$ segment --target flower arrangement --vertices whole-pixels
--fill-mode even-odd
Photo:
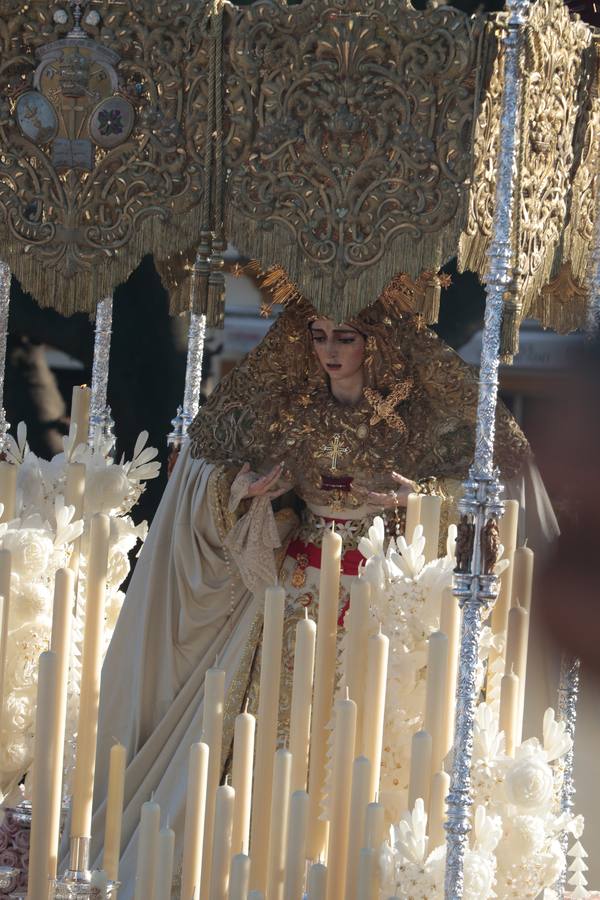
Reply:
[[[116,463],[108,456],[106,447],[91,448],[83,444],[76,445],[76,428],[63,440],[63,452],[48,460],[37,457],[28,447],[25,425],[20,423],[16,439],[8,437],[7,459],[18,467],[17,484],[16,519],[0,526],[0,548],[11,551],[11,592],[3,706],[0,721],[0,792],[5,799],[22,780],[32,761],[36,702],[38,656],[48,647],[51,630],[54,579],[57,569],[68,564],[75,541],[81,539],[77,605],[73,626],[73,641],[67,726],[67,766],[74,751],[73,735],[76,727],[78,706],[79,646],[83,624],[87,559],[86,552],[91,517],[98,512],[109,513],[111,520],[105,623],[105,648],[110,640],[124,597],[120,588],[130,569],[129,554],[146,535],[146,523],[135,524],[130,513],[144,490],[146,480],[157,477],[161,465],[155,461],[156,449],[146,446],[148,436],[145,431],[137,438],[132,461]],[[70,462],[84,463],[86,472],[83,520],[74,521],[75,509],[64,502],[67,467]]]

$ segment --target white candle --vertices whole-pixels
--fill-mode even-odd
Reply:
[[[327,880],[327,867],[321,863],[315,863],[309,868],[307,891],[307,900],[326,900]]]
[[[519,678],[519,694],[521,684],[525,683],[526,676],[529,626],[529,615],[526,609],[519,607],[513,607],[509,610],[506,649],[506,664],[505,673],[513,672]],[[523,719],[523,708],[519,697],[515,738],[516,746],[520,745],[522,737]]]
[[[357,890],[357,900],[377,900],[378,892],[378,856],[377,851],[367,848],[361,848],[359,856]]]
[[[73,518],[73,521],[79,521],[83,516],[86,468],[83,463],[69,463],[66,468],[65,497],[65,504],[68,506],[73,506],[75,510]],[[81,538],[78,538],[73,545],[69,562],[69,566],[77,575],[79,571]]]
[[[318,609],[314,692],[311,729],[309,783],[310,811],[310,825],[308,839],[309,858],[318,859],[324,852],[327,832],[326,825],[320,817],[325,773],[328,735],[327,727],[331,717],[335,678],[337,651],[336,647],[342,541],[341,536],[328,528],[323,534],[319,600]]]
[[[292,755],[291,790],[305,790],[307,785],[310,727],[316,635],[316,623],[308,618],[307,613],[305,618],[299,621],[296,628],[292,695],[290,717],[290,751]]]
[[[357,704],[357,732],[355,753],[360,754],[364,744],[363,735],[365,703],[364,690],[367,674],[367,660],[370,617],[369,610],[371,591],[371,586],[363,577],[352,580],[350,605],[345,622],[347,633],[347,647],[345,658],[344,681],[349,690],[350,695]]]
[[[425,729],[415,733],[412,739],[408,805],[411,812],[414,808],[417,799],[422,797],[426,811],[429,806],[431,773],[432,741],[431,735]]]
[[[439,539],[442,498],[434,495],[421,495],[420,518],[420,523],[423,528],[423,535],[425,538],[425,546],[424,550],[425,562],[428,562],[438,558],[439,554]]]
[[[9,620],[11,591],[11,555],[10,551],[2,549],[0,552],[0,602],[1,606],[0,621],[0,715],[4,707],[5,677]]]
[[[265,595],[265,607],[259,691],[259,706],[258,713],[251,830],[251,888],[266,891],[269,829],[274,753],[276,748],[282,651],[285,592],[281,587],[267,588]]]
[[[407,498],[405,532],[405,539],[407,544],[411,544],[413,539],[414,531],[420,521],[421,495],[416,493],[410,493]]]
[[[4,461],[0,461],[0,502],[3,506],[3,510],[0,518],[0,522],[8,522],[14,519],[16,515],[16,489],[18,468],[17,465]]]
[[[290,802],[288,835],[287,839],[285,873],[284,880],[284,900],[299,900],[303,894],[307,852],[306,847],[309,809],[309,799],[307,793],[303,791],[297,791],[292,794]]]
[[[125,777],[126,759],[126,747],[119,743],[115,743],[112,747],[110,753],[108,788],[105,822],[105,833],[103,853],[103,867],[111,881],[117,881],[119,868]]]
[[[55,739],[56,695],[58,661],[55,653],[50,651],[41,654],[39,660],[33,772],[32,815],[29,857],[28,890],[28,900],[47,900],[49,891],[50,839],[51,810],[50,806],[53,778],[53,743]]]
[[[229,900],[247,900],[250,875],[250,857],[243,853],[239,853],[232,857],[229,882]]]
[[[431,852],[435,848],[444,844],[446,839],[444,825],[446,818],[446,801],[450,788],[450,777],[445,771],[438,771],[433,774],[431,785],[430,810],[428,824],[429,841],[428,852]]]
[[[58,569],[55,579],[51,640],[50,649],[56,654],[57,662],[56,695],[56,710],[52,743],[52,781],[50,801],[50,813],[49,836],[50,858],[49,870],[51,879],[56,877],[61,812],[65,730],[68,693],[68,679],[70,658],[74,595],[74,575],[69,569]]]
[[[501,574],[499,594],[492,611],[491,624],[493,633],[498,634],[506,631],[508,614],[511,604],[513,572],[513,560],[516,547],[519,510],[519,503],[515,500],[508,500],[505,504],[505,511],[498,524],[500,542],[504,548],[503,559],[509,560],[509,567]],[[494,659],[496,654],[492,653],[489,658]]]
[[[142,805],[140,822],[135,885],[134,900],[154,900],[154,895],[156,884],[160,824],[160,806],[152,800]]]
[[[432,746],[431,774],[443,768],[445,732],[444,725],[446,717],[445,704],[447,696],[446,685],[448,650],[448,640],[445,634],[437,630],[430,635],[428,645],[428,655],[424,728],[431,736]]]
[[[440,629],[447,637],[448,645],[444,709],[443,735],[441,751],[444,760],[453,746],[454,737],[456,699],[456,691],[460,642],[461,613],[457,598],[452,593],[451,587],[443,590],[440,623]]]
[[[346,900],[354,900],[356,893],[356,887],[358,870],[359,852],[363,845],[366,819],[366,813],[370,798],[371,780],[371,761],[365,756],[359,756],[353,762],[350,813],[350,826],[348,844],[346,879]]]
[[[504,732],[505,740],[505,751],[507,756],[514,757],[516,743],[518,731],[519,699],[519,677],[511,672],[502,676],[501,683],[499,718],[499,730]]]
[[[349,788],[351,784],[356,731],[356,705],[347,695],[346,698],[336,701],[334,712],[334,741],[331,786],[331,809],[328,854],[327,860],[329,875],[327,896],[329,900],[342,900],[345,895],[349,834],[351,794]]]
[[[366,812],[365,823],[365,831],[362,846],[372,849],[379,850],[385,838],[385,809],[382,803],[375,801],[368,804]]]
[[[251,806],[253,761],[256,721],[254,716],[248,713],[247,709],[237,716],[235,721],[232,772],[232,786],[235,792],[235,799],[232,841],[234,851],[240,850],[244,853],[248,853]]]
[[[364,684],[363,704],[364,708],[363,754],[371,760],[370,790],[369,800],[374,800],[379,788],[379,784],[384,727],[388,661],[389,653],[389,638],[382,633],[380,628],[379,632],[368,639],[366,678]]]
[[[155,895],[155,900],[171,900],[172,892],[173,872],[175,841],[175,833],[168,825],[159,831],[158,846],[158,856],[157,875]]]
[[[209,761],[209,746],[205,743],[195,743],[190,747],[187,789],[187,799],[185,817],[182,874],[181,900],[198,900],[200,893],[200,886],[202,878],[202,868]]]
[[[85,621],[84,631],[76,761],[74,780],[71,829],[71,837],[85,837],[91,834],[92,802],[96,755],[96,744],[102,651],[104,646],[104,610],[109,548],[110,518],[103,514],[95,514],[91,520],[90,547],[87,572]]]
[[[292,760],[292,755],[287,749],[281,748],[276,751],[273,772],[273,783],[271,805],[269,846],[268,855],[267,895],[270,900],[280,900],[283,896],[283,886],[286,844],[287,836]]]
[[[227,900],[228,892],[229,873],[231,857],[231,843],[235,794],[234,790],[228,783],[218,787],[216,795],[213,849],[213,858],[211,870],[210,895],[211,900]]]
[[[225,689],[225,672],[216,665],[206,671],[203,711],[202,737],[209,750],[204,829],[202,865],[202,876],[200,888],[200,897],[204,900],[209,900],[209,894],[212,860],[216,793],[221,778],[223,722]]]
[[[512,601],[513,605],[518,605],[524,608],[529,612],[531,607],[532,590],[535,554],[529,547],[523,546],[516,549],[514,555],[514,566],[512,592]]]
[[[77,432],[75,441],[75,445],[82,443],[87,443],[88,439],[91,390],[87,385],[73,387],[72,395],[71,416],[71,425],[77,425]]]

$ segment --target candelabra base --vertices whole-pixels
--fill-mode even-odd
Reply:
[[[81,875],[84,873],[77,873],[67,872],[62,879],[57,879],[51,882],[50,895],[51,900],[115,900],[120,882],[109,882],[105,885],[99,885],[95,884],[91,881],[75,880],[70,880],[69,876],[73,874]]]
[[[8,890],[18,877],[21,871],[19,868],[8,866],[0,866],[0,890],[4,891]]]

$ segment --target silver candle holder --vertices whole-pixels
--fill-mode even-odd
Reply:
[[[90,868],[90,838],[86,836],[82,837],[75,836],[70,838],[69,866],[62,877],[55,879],[51,882],[49,895],[52,900],[105,900],[115,900],[120,882],[108,881],[104,889],[93,883],[93,874]]]

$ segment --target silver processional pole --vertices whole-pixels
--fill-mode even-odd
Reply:
[[[453,767],[446,825],[447,849],[445,884],[445,900],[460,900],[464,892],[464,860],[471,824],[470,770],[472,757],[475,704],[475,685],[482,612],[498,593],[497,579],[493,573],[494,559],[492,534],[497,518],[503,514],[502,491],[493,462],[503,296],[513,279],[513,253],[512,240],[515,175],[519,134],[521,33],[529,5],[528,0],[508,0],[508,26],[504,40],[505,66],[500,126],[500,137],[492,241],[488,252],[489,266],[486,278],[486,306],[483,332],[479,384],[475,455],[459,508],[461,518],[458,539],[466,548],[466,564],[457,566],[453,590],[463,610],[459,668],[456,701],[456,718]]]
[[[96,312],[91,394],[90,403],[90,417],[88,442],[91,447],[98,448],[107,441],[110,443],[110,453],[114,448],[114,422],[111,416],[111,411],[107,404],[107,391],[112,333],[113,307],[113,296],[109,296],[98,302]]]

